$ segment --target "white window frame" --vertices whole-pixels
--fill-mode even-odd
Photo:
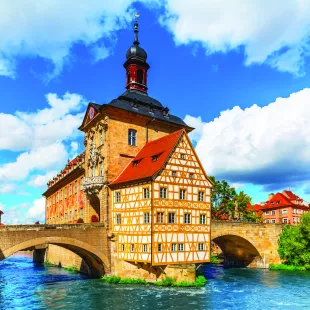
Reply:
[[[121,224],[121,214],[116,214],[116,224],[119,225]]]
[[[115,199],[116,203],[120,203],[121,201],[121,192],[120,191],[116,191],[115,194]]]
[[[137,131],[134,129],[128,129],[128,145],[133,146],[137,146]]]
[[[157,248],[158,252],[162,252],[163,248],[162,247],[162,243],[158,243],[158,247]]]
[[[148,212],[144,212],[143,218],[144,220],[144,224],[149,224],[150,222],[150,213]]]
[[[145,199],[149,199],[150,197],[150,192],[148,187],[144,187],[146,188],[143,188],[143,198]]]
[[[176,213],[174,212],[169,212],[168,215],[168,224],[176,224]],[[173,221],[169,221],[171,220],[173,219]]]
[[[189,213],[184,213],[184,224],[191,224],[191,214]]]
[[[180,252],[184,252],[184,243],[179,243],[178,246],[178,251]]]
[[[179,199],[182,200],[186,200],[186,190],[184,189],[180,189],[179,194]]]
[[[177,244],[176,243],[172,243],[171,247],[171,251],[173,252],[177,252]]]
[[[135,245],[133,244],[131,244],[130,248],[131,252],[134,252],[135,250]]]
[[[205,225],[207,221],[206,220],[207,216],[206,218],[206,214],[200,214],[200,223],[201,225]]]
[[[156,223],[162,224],[163,222],[164,224],[164,212],[157,212],[156,217]],[[160,222],[159,220],[160,218]]]
[[[198,243],[198,251],[205,251],[205,243]]]
[[[167,188],[165,187],[160,187],[160,198],[163,199],[167,199]]]
[[[144,253],[148,252],[148,244],[143,244],[143,251]]]

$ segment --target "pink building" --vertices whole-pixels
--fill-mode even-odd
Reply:
[[[268,201],[258,204],[254,204],[253,209],[257,212],[262,212],[263,217],[265,223],[280,223],[296,225],[300,222],[300,218],[302,214],[309,211],[309,203],[305,201],[293,193],[289,190],[284,190],[283,192],[279,192],[275,194],[268,194]]]

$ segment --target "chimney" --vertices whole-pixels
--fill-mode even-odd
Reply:
[[[274,195],[274,193],[270,193],[268,196],[268,201],[272,199]]]

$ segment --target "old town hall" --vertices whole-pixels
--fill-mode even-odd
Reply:
[[[79,129],[85,133],[85,152],[68,162],[65,168],[48,183],[48,188],[44,194],[46,198],[46,224],[100,223],[104,224],[108,232],[105,237],[109,239],[109,250],[113,263],[112,273],[118,275],[150,277],[151,270],[167,273],[167,270],[209,261],[210,257],[210,204],[212,184],[202,166],[188,136],[193,129],[178,117],[169,113],[169,109],[147,94],[147,83],[149,66],[147,62],[147,53],[140,46],[138,38],[138,21],[134,25],[134,43],[127,51],[124,66],[126,73],[126,91],[116,99],[107,104],[89,103],[84,119]],[[57,251],[69,251],[53,246],[53,257],[57,257]]]

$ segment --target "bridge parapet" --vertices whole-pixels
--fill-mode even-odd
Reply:
[[[77,224],[42,224],[22,225],[12,225],[0,226],[0,232],[3,231],[23,231],[34,230],[38,231],[41,230],[45,230],[62,229],[60,230],[69,229],[80,229],[99,228],[103,228],[105,225],[102,223],[81,223]]]

